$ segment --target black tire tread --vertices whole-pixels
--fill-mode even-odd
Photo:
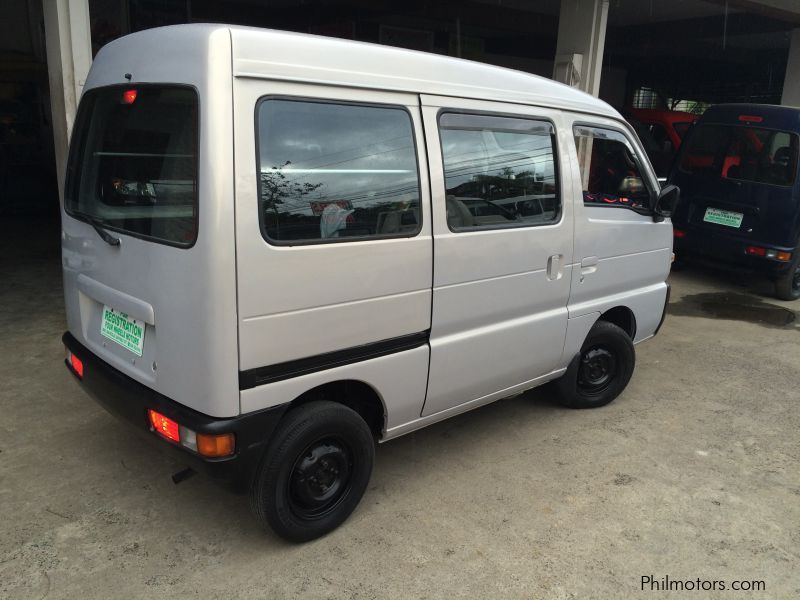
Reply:
[[[343,404],[327,401],[313,401],[291,409],[282,419],[255,473],[250,488],[249,499],[251,511],[262,526],[272,530],[281,537],[293,542],[303,542],[318,538],[339,526],[354,510],[367,487],[374,457],[374,440],[367,424],[358,413]],[[335,517],[323,519],[316,527],[305,526],[287,517],[288,512],[276,505],[275,485],[288,460],[294,461],[291,448],[309,432],[325,423],[337,424],[352,428],[352,433],[361,437],[366,454],[362,458],[368,471],[365,480],[353,489],[343,508]],[[319,526],[322,521],[326,521],[325,525]]]
[[[626,332],[618,326],[608,321],[598,320],[591,329],[579,353],[573,359],[564,375],[555,382],[556,395],[559,403],[563,406],[576,409],[597,408],[609,404],[624,391],[633,373],[635,366],[635,352],[632,341]],[[577,388],[577,374],[580,358],[585,348],[594,343],[597,339],[611,337],[621,344],[620,349],[626,355],[620,358],[627,359],[624,369],[613,386],[606,391],[600,398],[588,399],[580,394]]]

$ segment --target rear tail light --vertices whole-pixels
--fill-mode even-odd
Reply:
[[[69,350],[67,350],[66,353],[67,361],[72,371],[82,380],[84,373],[84,366],[82,361]]]
[[[682,238],[686,237],[687,233],[686,231],[678,229],[673,228],[673,234],[675,238]]]
[[[231,432],[225,434],[217,435],[197,434],[196,438],[197,448],[197,452],[203,456],[210,457],[223,457],[233,454],[235,444],[234,436]]]
[[[155,411],[149,409],[148,413],[150,424],[154,431],[160,435],[174,442],[180,443],[180,439],[179,426],[177,422]]]
[[[214,458],[229,456],[235,453],[235,434],[227,433],[215,435],[198,433],[186,427],[156,411],[148,408],[148,418],[152,430],[163,437],[205,457]]]
[[[786,262],[790,261],[792,257],[792,253],[755,246],[747,246],[745,250],[746,254],[780,261],[782,262]]]

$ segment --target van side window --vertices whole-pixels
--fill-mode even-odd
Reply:
[[[420,186],[412,122],[409,113],[403,108],[369,105],[340,104],[331,102],[266,99],[257,105],[257,132],[260,206],[262,234],[272,244],[321,243],[387,237],[411,237],[421,230]]]
[[[555,154],[554,129],[551,123],[533,119],[454,113],[444,113],[438,117],[443,156],[446,193],[447,224],[452,231],[461,231],[480,228],[531,226],[553,223],[560,218],[560,199]]]
[[[614,130],[583,126],[575,126],[574,135],[580,169],[584,204],[589,205],[599,205],[635,208],[649,208],[650,193],[645,182],[633,149],[624,135]]]

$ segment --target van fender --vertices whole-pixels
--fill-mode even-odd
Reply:
[[[600,311],[588,313],[577,317],[568,319],[564,347],[560,363],[560,366],[564,368],[568,367],[573,358],[578,354],[589,332],[601,315]]]

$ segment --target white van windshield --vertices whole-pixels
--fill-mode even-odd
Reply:
[[[179,246],[190,246],[195,242],[197,231],[197,170],[198,100],[195,90],[183,86],[141,85],[124,87],[120,86],[90,90],[82,100],[69,159],[65,192],[65,206],[67,213],[110,229]]]

